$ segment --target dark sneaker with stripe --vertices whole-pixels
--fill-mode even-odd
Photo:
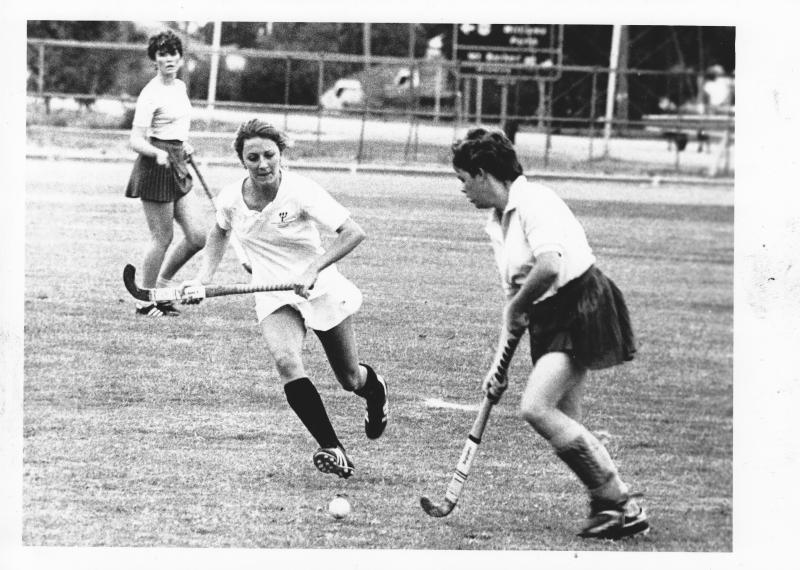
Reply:
[[[159,318],[167,316],[175,316],[174,314],[170,314],[165,312],[155,303],[150,303],[145,305],[137,306],[135,312],[137,315],[155,318]]]
[[[161,311],[167,316],[176,316],[180,315],[180,310],[177,309],[171,301],[165,301],[163,302],[157,302],[156,304],[157,308]]]
[[[385,380],[381,376],[376,374],[377,382],[379,389],[376,389],[367,401],[367,412],[365,416],[365,432],[368,438],[372,439],[376,439],[380,437],[386,428],[388,419],[388,390]]]
[[[638,535],[645,535],[649,532],[650,526],[643,508],[633,499],[629,497],[625,500],[616,504],[596,500],[592,500],[590,507],[591,513],[587,524],[577,536],[584,538],[589,538],[617,540]]]
[[[335,474],[341,478],[348,478],[353,474],[355,469],[353,463],[347,456],[343,447],[339,446],[330,448],[319,448],[313,455],[312,459],[317,469],[324,473],[331,473]]]

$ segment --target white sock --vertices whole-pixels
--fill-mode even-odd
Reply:
[[[166,279],[160,276],[157,278],[156,285],[157,288],[175,288],[179,285],[171,279]]]

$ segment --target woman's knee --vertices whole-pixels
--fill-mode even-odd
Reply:
[[[195,231],[190,232],[186,234],[186,240],[194,250],[198,251],[204,248],[206,243],[206,234],[201,231]]]
[[[165,230],[152,232],[150,241],[151,245],[151,249],[166,252],[170,245],[173,239],[173,233],[171,227],[169,230]]]
[[[204,248],[206,241],[206,228],[203,217],[197,205],[188,195],[183,197],[175,203],[174,216],[183,231],[187,243],[198,250]]]
[[[528,396],[524,395],[520,404],[520,413],[523,419],[538,431],[540,431],[546,426],[551,415],[555,410],[555,406],[552,406],[539,400],[533,395]]]
[[[281,379],[285,381],[294,379],[305,375],[304,368],[300,355],[291,351],[281,351],[273,354],[276,369]]]

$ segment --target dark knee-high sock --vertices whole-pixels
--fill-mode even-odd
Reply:
[[[364,399],[369,399],[371,395],[375,392],[379,385],[376,373],[370,366],[364,363],[360,363],[360,366],[362,366],[366,369],[367,373],[366,381],[362,387],[353,392]]]
[[[338,447],[340,443],[326,411],[325,407],[317,390],[309,378],[303,377],[289,382],[283,386],[287,400],[290,406],[321,447]]]

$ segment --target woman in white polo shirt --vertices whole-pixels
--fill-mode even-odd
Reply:
[[[168,286],[171,278],[190,258],[204,247],[206,230],[200,206],[191,192],[192,182],[184,157],[193,149],[188,143],[191,109],[185,83],[176,77],[183,63],[183,49],[181,39],[170,30],[152,36],[149,40],[147,54],[156,64],[157,74],[142,90],[137,100],[130,139],[130,147],[138,153],[125,193],[127,197],[141,199],[151,239],[142,267],[142,282],[145,287]],[[137,302],[136,314],[154,317],[175,316],[180,312],[170,302],[148,303]],[[167,254],[169,247],[173,240],[173,220],[178,222],[184,234],[183,239]]]
[[[525,420],[551,444],[557,454],[586,486],[590,499],[590,517],[579,535],[588,538],[621,538],[646,532],[649,526],[644,510],[635,502],[605,447],[581,422],[581,400],[588,370],[606,368],[632,359],[636,349],[626,306],[621,291],[597,267],[583,228],[564,202],[548,187],[526,180],[512,143],[502,132],[475,128],[453,146],[453,165],[464,194],[477,208],[490,210],[487,227],[506,296],[502,327],[509,332],[529,331],[533,368],[522,396],[521,411]],[[489,373],[483,383],[483,388],[493,399],[498,400],[507,386]]]
[[[297,283],[295,290],[255,294],[256,311],[267,347],[274,360],[288,403],[318,443],[320,448],[313,454],[313,462],[320,471],[348,478],[355,468],[332,426],[318,391],[307,375],[301,356],[306,330],[312,329],[321,342],[337,380],[345,390],[354,392],[366,400],[365,432],[369,439],[378,439],[386,427],[388,410],[386,382],[368,365],[359,362],[351,316],[359,309],[362,299],[360,291],[338,271],[334,264],[353,250],[365,237],[363,230],[350,216],[349,212],[315,182],[280,166],[287,141],[285,135],[265,121],[254,119],[240,125],[233,146],[248,174],[222,189],[218,197],[216,223],[209,233],[198,280],[184,284],[184,291],[190,291],[192,285],[209,283],[220,262],[231,234],[235,234],[252,263],[252,280],[256,283]],[[320,228],[337,234],[328,247],[323,249]]]

